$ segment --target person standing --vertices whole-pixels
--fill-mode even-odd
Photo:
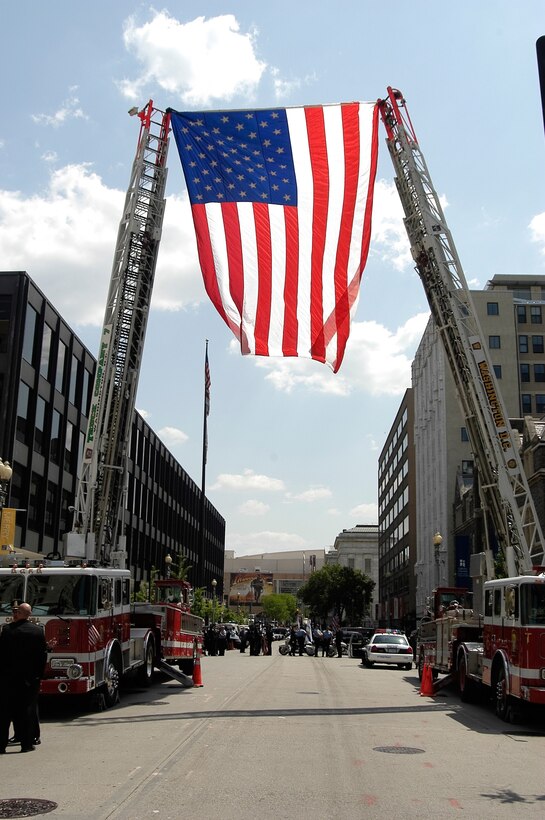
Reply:
[[[322,646],[323,634],[319,627],[316,625],[312,632],[312,637],[314,645],[315,652],[314,653],[314,657],[318,657],[318,652],[321,646]]]
[[[297,646],[298,642],[296,632],[296,628],[292,625],[290,630],[289,643],[290,648],[289,655],[294,657],[296,654]]]
[[[307,640],[307,635],[306,631],[301,624],[296,631],[296,635],[298,648],[298,652],[299,656],[303,656],[304,652],[304,648]]]
[[[34,750],[33,740],[39,735],[37,704],[40,682],[44,672],[47,659],[47,645],[43,628],[29,621],[32,610],[30,604],[14,602],[12,609],[13,621],[4,626],[0,634],[0,753],[5,753],[9,737],[9,724],[13,721],[16,736],[21,744],[21,752],[29,752]]]
[[[333,634],[330,629],[326,626],[322,633],[322,641],[321,645],[322,653],[322,657],[329,657],[329,651]]]
[[[338,628],[335,634],[335,643],[337,651],[337,656],[342,659],[342,632],[340,628]]]

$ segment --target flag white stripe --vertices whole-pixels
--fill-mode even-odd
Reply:
[[[311,287],[312,232],[313,218],[313,196],[314,188],[305,115],[304,109],[287,109],[287,119],[289,127],[293,159],[297,182],[299,233],[299,260],[297,306],[298,330],[297,351],[300,356],[308,355],[311,345],[310,303]]]
[[[255,354],[255,327],[258,299],[258,259],[255,222],[252,203],[238,203],[237,207],[239,218],[241,236],[244,274],[244,291],[242,321],[242,327],[248,343],[251,354]]]

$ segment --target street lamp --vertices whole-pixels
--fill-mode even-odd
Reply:
[[[218,583],[216,579],[212,579],[211,583],[213,592],[212,618],[213,625],[215,624],[216,606],[216,591],[217,583]]]
[[[173,562],[173,559],[170,554],[167,554],[165,558],[166,570],[166,578],[169,579],[171,574],[171,566]]]
[[[443,539],[440,533],[436,532],[433,537],[434,552],[436,568],[437,576],[437,584],[439,585],[441,581],[440,568],[440,550]]]

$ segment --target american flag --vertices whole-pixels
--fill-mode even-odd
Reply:
[[[376,104],[355,102],[339,105],[198,113],[170,111],[172,127],[181,159],[191,203],[201,267],[206,290],[219,313],[240,341],[242,353],[269,356],[302,356],[328,363],[336,373],[342,361],[369,247],[374,180],[376,175],[378,110]]]

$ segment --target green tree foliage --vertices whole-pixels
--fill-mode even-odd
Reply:
[[[151,580],[151,590],[149,584],[145,580],[140,581],[138,590],[132,593],[132,602],[142,602],[153,601],[155,597],[155,581],[158,576],[159,572],[153,565],[150,572]]]
[[[297,605],[296,598],[290,594],[272,594],[263,596],[261,602],[264,614],[269,621],[276,621],[280,623],[287,623],[294,620]]]
[[[335,564],[325,566],[320,570],[312,573],[306,584],[299,590],[299,596],[303,603],[308,606],[311,617],[323,622],[328,620],[332,616],[337,616],[340,622],[347,622],[353,625],[358,625],[369,612],[372,594],[375,583],[361,571]]]

